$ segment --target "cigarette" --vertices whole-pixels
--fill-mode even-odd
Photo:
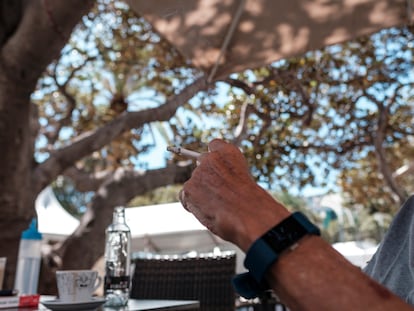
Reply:
[[[177,147],[167,146],[167,150],[176,154],[193,159],[197,159],[199,158],[201,154],[195,151],[189,150],[181,147]]]

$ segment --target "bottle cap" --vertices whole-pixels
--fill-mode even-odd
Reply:
[[[124,213],[124,209],[126,209],[122,206],[116,206],[114,209],[115,212],[118,213]]]
[[[22,232],[21,238],[23,239],[40,240],[42,239],[42,235],[37,229],[37,222],[36,218],[33,218],[29,226],[29,228]]]

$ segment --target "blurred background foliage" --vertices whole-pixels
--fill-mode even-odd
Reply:
[[[208,141],[217,136],[236,143],[245,155],[255,179],[291,209],[303,210],[323,228],[325,237],[331,241],[361,238],[379,239],[403,200],[414,190],[413,174],[394,174],[399,168],[412,166],[414,161],[413,54],[413,33],[410,27],[386,29],[369,36],[276,62],[264,67],[233,74],[215,83],[214,87],[186,103],[169,122],[148,124],[142,128],[129,131],[101,150],[79,161],[77,166],[92,173],[128,166],[145,170],[151,165],[151,161],[164,156],[158,145],[175,144],[205,152]],[[132,112],[158,105],[171,95],[180,92],[184,85],[201,74],[161,37],[157,34],[145,20],[131,11],[124,2],[100,0],[94,10],[83,18],[58,60],[49,67],[31,98],[39,109],[39,123],[42,130],[37,145],[37,158],[47,158],[51,146],[61,146],[63,142],[97,128],[125,111]],[[327,211],[314,209],[308,204],[304,189],[309,186],[340,194],[343,199],[343,207],[353,215],[353,221],[339,223],[338,218],[327,221]],[[69,180],[62,177],[55,182],[54,189],[57,196],[67,210],[78,216],[82,214],[91,197],[91,193],[81,193]],[[177,195],[180,185],[171,185],[151,192],[130,202],[130,206],[136,206],[177,201]],[[164,158],[164,162],[180,160]]]

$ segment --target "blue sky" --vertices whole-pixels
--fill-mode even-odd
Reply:
[[[168,144],[160,134],[158,131],[153,131],[156,142],[156,145],[151,151],[144,155],[140,155],[140,161],[144,161],[148,163],[148,168],[153,169],[157,168],[164,167],[166,163],[166,159],[171,159],[171,153],[166,150]],[[320,195],[326,193],[329,189],[320,187],[307,186],[302,189],[296,188],[290,188],[291,194],[301,196],[309,196]],[[217,88],[218,90],[215,100],[218,103],[222,102],[223,103],[228,101],[229,99],[226,94],[227,94],[227,86],[222,83],[219,83]],[[214,120],[208,119],[204,119],[202,120],[198,119],[197,121],[202,123],[204,128],[205,128],[214,123]],[[330,177],[331,179],[329,184],[334,185],[336,181],[337,174],[333,173]],[[268,188],[265,184],[261,184],[264,188]],[[323,176],[322,172],[322,168],[320,168],[321,173],[320,176]],[[315,165],[314,170],[318,171],[318,169]],[[197,97],[192,100],[197,101]],[[180,113],[180,110],[177,112]]]

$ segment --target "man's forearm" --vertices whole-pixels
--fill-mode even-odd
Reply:
[[[376,310],[412,310],[414,309],[384,287],[364,274],[361,270],[350,263],[321,238],[316,236],[307,236],[300,240],[297,248],[285,252],[271,268],[268,274],[268,280],[272,287],[283,302],[293,311],[298,310],[302,311],[311,310],[359,311]]]

